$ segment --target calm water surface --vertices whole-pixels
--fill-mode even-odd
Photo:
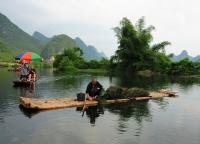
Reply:
[[[200,144],[200,80],[174,80],[164,77],[155,77],[151,78],[137,77],[119,78],[104,76],[97,76],[98,80],[107,88],[111,85],[117,85],[130,87],[133,86],[144,87],[149,90],[163,88],[169,88],[180,93],[178,98],[165,98],[161,99],[122,105],[113,105],[93,107],[88,108],[86,113],[82,118],[80,110],[75,108],[70,108],[58,110],[53,110],[39,113],[27,111],[19,107],[18,96],[25,96],[39,98],[72,97],[75,97],[77,92],[84,92],[87,84],[91,78],[91,75],[87,74],[73,75],[66,75],[53,73],[52,70],[40,70],[39,72],[40,78],[35,88],[15,88],[12,86],[12,82],[16,77],[17,74],[13,72],[9,72],[4,68],[0,68],[0,144],[47,144],[60,144],[64,143],[85,144],[144,144]]]

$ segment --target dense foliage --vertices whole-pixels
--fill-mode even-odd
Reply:
[[[107,58],[103,58],[99,61],[95,60],[86,61],[83,57],[83,53],[81,49],[77,47],[73,47],[75,48],[68,48],[63,50],[65,51],[61,54],[56,56],[54,61],[53,66],[59,70],[64,71],[74,71],[78,69],[108,69],[109,65],[109,60],[105,59]]]
[[[172,54],[168,55],[165,54],[165,47],[171,43],[167,41],[161,42],[157,44],[152,44],[153,37],[151,32],[156,28],[152,26],[145,27],[144,16],[137,21],[137,22],[134,26],[129,19],[123,18],[119,26],[114,28],[114,30],[118,39],[118,43],[119,45],[116,51],[114,56],[112,56],[110,60],[111,62],[110,68],[115,71],[124,73],[125,72],[134,73],[140,71],[146,70],[150,70],[153,72],[162,73],[172,75],[195,75],[200,74],[200,62],[193,62],[186,58],[181,60],[177,62],[172,61],[171,59],[173,56]]]
[[[188,59],[188,58],[181,60],[177,62],[172,62],[170,66],[170,69],[168,71],[169,74],[174,75],[191,75],[200,74],[200,62],[193,62]]]
[[[152,26],[145,27],[145,25],[144,16],[137,21],[136,25],[133,25],[129,19],[125,18],[122,19],[119,26],[114,28],[114,30],[118,39],[118,44],[119,44],[118,48],[115,53],[115,55],[111,57],[111,61],[112,65],[111,67],[119,71],[125,72],[129,72],[133,73],[142,70],[149,69],[153,71],[165,71],[165,69],[169,68],[170,62],[170,61],[169,57],[165,55],[165,46],[170,45],[170,42],[166,41],[156,44],[151,45],[153,38],[151,31],[156,29]]]

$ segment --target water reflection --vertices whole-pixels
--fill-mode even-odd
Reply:
[[[178,77],[172,76],[172,77],[165,75],[159,75],[147,77],[142,76],[138,75],[124,75],[120,77],[119,75],[117,78],[117,85],[119,85],[125,87],[139,87],[151,90],[152,89],[159,89],[167,87],[172,84],[178,84],[182,87],[184,88],[188,88],[195,84],[196,85],[200,85],[200,78],[196,77]]]
[[[171,80],[170,77],[162,75],[163,76],[159,75],[161,76],[156,76],[146,77],[138,75],[125,75],[122,77],[117,77],[118,81],[117,80],[117,85],[119,85],[125,87],[139,87],[147,89],[159,89],[165,87],[170,84]]]
[[[118,127],[117,129],[121,134],[125,132],[126,132],[126,130],[129,126],[129,121],[130,119],[134,119],[136,121],[137,127],[136,135],[139,135],[137,134],[141,133],[142,127],[142,123],[144,120],[147,121],[151,121],[152,119],[152,117],[148,102],[149,101],[144,101],[142,102],[131,103],[119,104],[115,104],[107,105],[106,108],[108,111],[117,115],[119,115],[118,123]]]
[[[114,140],[110,143],[159,143],[161,142],[165,144],[174,142],[179,143],[199,143],[199,111],[198,107],[199,95],[199,89],[200,79],[181,79],[162,76],[152,77],[130,76],[119,77],[97,76],[98,80],[107,88],[111,85],[117,85],[129,87],[137,86],[147,89],[171,88],[176,91],[179,91],[180,96],[174,100],[171,98],[166,98],[141,102],[133,103],[106,105],[102,107],[90,107],[87,109],[83,118],[81,116],[82,112],[74,112],[74,108],[45,112],[41,111],[32,111],[19,107],[18,96],[24,96],[42,98],[58,98],[76,96],[76,93],[85,91],[85,88],[92,76],[87,74],[74,75],[70,75],[54,73],[51,69],[38,71],[40,78],[35,87],[21,88],[12,88],[12,81],[17,78],[13,72],[9,72],[6,70],[0,70],[0,129],[4,132],[0,135],[1,143],[12,143],[10,139],[17,137],[19,138],[18,143],[62,143],[65,141],[69,141],[74,144],[78,139],[80,143],[108,143],[110,138]],[[176,133],[176,137],[174,137],[174,133]]]
[[[192,77],[189,78],[185,77],[173,77],[171,83],[175,83],[180,85],[182,88],[187,89],[191,88],[193,85],[200,85],[200,78],[196,78]]]
[[[96,106],[90,106],[85,109],[86,114],[89,119],[90,124],[94,126],[96,121],[96,120],[99,116],[104,114],[104,109],[103,105],[99,104]],[[82,118],[84,115],[84,111],[82,112],[82,111],[83,109],[83,107],[78,107],[76,110],[83,113],[82,114]]]
[[[169,101],[167,100],[165,99],[167,98],[159,98],[161,99],[152,100],[153,102],[157,104],[159,109],[166,110],[168,105],[169,105]]]
[[[22,105],[19,105],[19,108],[20,110],[24,115],[25,116],[29,118],[31,118],[35,115],[43,111],[36,110],[32,110],[24,108]]]
[[[26,86],[14,87],[16,90],[19,90],[19,96],[26,97],[30,97],[34,98],[35,96],[35,91],[36,87],[35,89],[36,85],[35,83],[31,84],[30,86]]]

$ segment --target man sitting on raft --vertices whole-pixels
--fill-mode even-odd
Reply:
[[[93,78],[91,82],[87,85],[86,93],[86,97],[87,99],[92,101],[93,100],[97,98],[100,94],[100,93],[103,88],[103,86],[95,79],[97,78]]]

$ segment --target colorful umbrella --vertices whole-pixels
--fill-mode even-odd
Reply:
[[[15,57],[15,60],[19,60],[32,61],[42,60],[42,58],[37,54],[33,52],[27,52],[20,54]]]

